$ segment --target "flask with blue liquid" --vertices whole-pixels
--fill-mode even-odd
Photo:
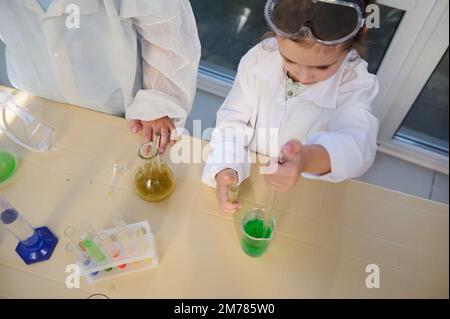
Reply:
[[[10,204],[0,193],[0,218],[1,224],[5,226],[8,231],[19,240],[19,242],[15,250],[17,254],[21,257],[24,262],[28,265],[47,260],[50,258],[58,241],[56,237],[47,227],[33,228],[25,218],[14,208]]]

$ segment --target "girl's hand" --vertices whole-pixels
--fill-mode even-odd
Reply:
[[[238,176],[237,172],[231,169],[226,169],[216,174],[217,190],[217,196],[221,215],[226,216],[232,215],[242,208],[242,206],[240,202],[235,203],[231,203],[228,198],[228,187],[238,182]]]
[[[294,140],[283,146],[282,151],[285,157],[285,162],[281,164],[278,163],[278,170],[273,174],[268,174],[264,176],[267,185],[272,189],[278,192],[288,192],[294,188],[304,170],[304,146],[298,141]],[[276,166],[279,159],[272,159],[272,161],[276,163],[270,163]]]
[[[176,129],[171,119],[168,116],[152,121],[132,120],[130,122],[130,127],[133,133],[137,133],[142,130],[143,134],[143,139],[142,143],[146,143],[152,141],[156,139],[156,134],[159,133],[161,134],[159,149],[162,155],[166,150],[169,141],[172,146],[176,141],[171,140],[172,132]]]

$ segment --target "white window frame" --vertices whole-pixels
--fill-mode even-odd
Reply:
[[[417,1],[416,7],[406,13],[401,25],[386,55],[378,75],[381,87],[380,92],[375,104],[376,115],[380,119],[381,125],[379,139],[379,150],[388,154],[447,175],[449,174],[449,157],[394,138],[398,130],[444,55],[449,46],[449,0]],[[408,31],[411,24],[415,24],[419,29]]]
[[[374,113],[379,118],[381,125],[379,140],[379,151],[445,174],[449,175],[449,158],[445,156],[399,140],[394,139],[396,133],[448,48],[449,42],[449,0],[378,0],[378,3],[405,11],[403,18],[394,36],[377,73],[380,83],[380,93],[374,104]],[[202,90],[221,97],[226,97],[232,86],[233,79],[207,68],[201,66],[198,81],[198,88]]]

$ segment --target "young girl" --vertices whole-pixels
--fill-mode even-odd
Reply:
[[[378,92],[378,83],[376,77],[368,72],[366,63],[355,50],[361,46],[366,30],[364,26],[366,7],[374,1],[355,0],[351,1],[317,0],[269,0],[265,9],[266,22],[273,31],[272,35],[247,53],[241,61],[233,88],[217,115],[217,127],[211,139],[212,151],[204,169],[203,182],[216,188],[221,212],[225,215],[234,213],[241,208],[241,203],[229,203],[227,190],[231,184],[240,183],[249,177],[251,165],[246,155],[248,151],[255,152],[276,158],[281,150],[274,149],[272,145],[280,145],[284,156],[284,161],[273,174],[264,176],[269,188],[285,193],[294,187],[300,176],[334,182],[338,182],[361,176],[373,163],[377,147],[378,121],[371,112],[371,105]]]

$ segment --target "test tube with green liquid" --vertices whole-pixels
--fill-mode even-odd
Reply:
[[[86,250],[90,257],[94,259],[97,262],[103,262],[106,258],[105,254],[100,249],[95,242],[95,238],[97,237],[97,234],[93,227],[86,223],[82,223],[84,224],[81,224],[81,230],[83,235],[82,238],[82,242],[83,246]]]

